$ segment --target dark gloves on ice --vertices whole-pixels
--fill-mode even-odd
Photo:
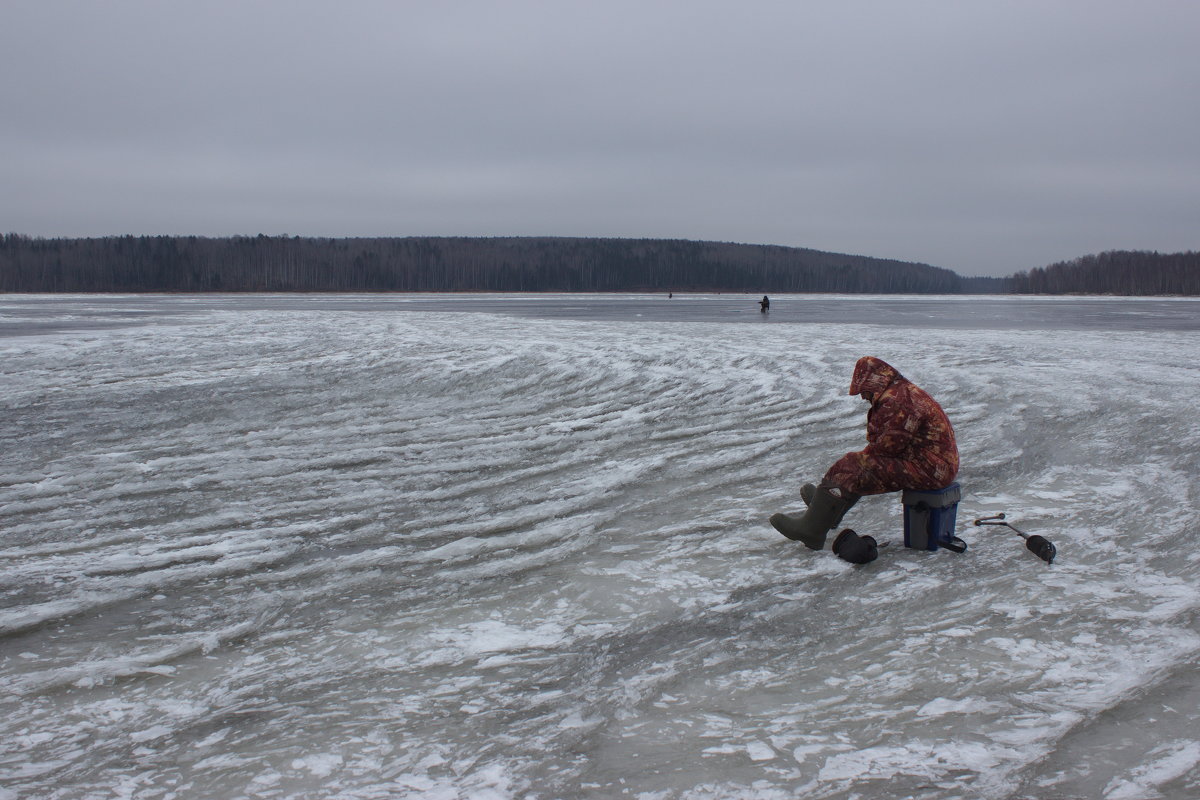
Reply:
[[[835,539],[832,546],[834,554],[846,561],[856,564],[866,564],[876,559],[878,554],[876,540],[870,536],[860,536],[853,530],[848,528],[841,531]]]

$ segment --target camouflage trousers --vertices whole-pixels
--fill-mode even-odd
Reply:
[[[845,455],[831,466],[824,477],[822,483],[840,488],[844,491],[860,495],[872,495],[908,489],[925,490],[938,490],[952,483],[957,470],[939,458],[933,457],[921,460],[888,457],[858,452],[852,452]]]

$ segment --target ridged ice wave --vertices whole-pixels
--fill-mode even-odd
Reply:
[[[259,798],[1194,797],[1200,788],[1197,502],[1200,440],[1192,403],[1200,380],[1200,336],[1193,330],[1068,330],[807,323],[578,319],[422,310],[381,302],[369,308],[162,301],[153,312],[103,325],[67,325],[92,300],[3,297],[0,307],[11,332],[0,343],[0,798]],[[889,544],[875,563],[859,568],[784,540],[765,523],[771,512],[799,508],[798,487],[862,441],[866,404],[844,394],[855,359],[880,355],[939,399],[956,426],[962,455],[961,554],[905,550],[898,497],[865,498],[844,522]],[[1048,568],[1003,529],[973,528],[972,518],[1004,511],[1015,524],[1056,543],[1059,559]]]

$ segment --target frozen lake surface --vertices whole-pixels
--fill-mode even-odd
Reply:
[[[19,798],[844,798],[1194,798],[1200,795],[1200,556],[1196,508],[1200,495],[1200,301],[1183,299],[772,296],[771,315],[758,314],[755,296],[539,296],[5,297],[0,308],[0,800]],[[866,404],[845,394],[856,358],[880,355],[939,399],[956,425],[963,463],[957,534],[970,544],[966,554],[905,550],[897,495],[863,499],[844,522],[891,545],[862,568],[784,540],[765,523],[771,512],[799,507],[798,488],[844,452],[862,447]],[[1004,511],[1018,527],[1053,540],[1060,556],[1049,567],[1004,529],[972,527],[972,518]]]

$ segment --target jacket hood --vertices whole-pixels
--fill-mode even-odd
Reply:
[[[871,356],[864,356],[857,361],[854,371],[848,394],[853,395],[858,395],[865,391],[871,392],[876,398],[893,383],[904,378],[899,371],[881,359]]]

